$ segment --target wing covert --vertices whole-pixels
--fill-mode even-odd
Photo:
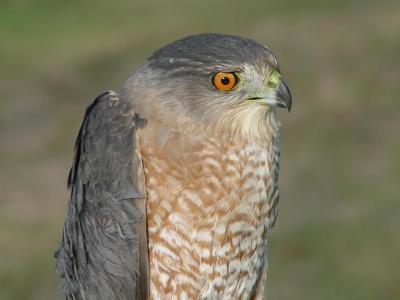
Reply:
[[[56,252],[57,270],[61,276],[65,299],[146,299],[148,292],[148,265],[146,219],[145,187],[142,160],[137,144],[137,128],[145,122],[135,114],[130,104],[122,99],[115,93],[111,91],[100,95],[87,109],[75,145],[75,155],[68,179],[68,186],[71,192],[67,215],[64,225],[60,246]]]

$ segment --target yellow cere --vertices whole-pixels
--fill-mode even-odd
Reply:
[[[280,81],[281,77],[280,73],[275,69],[271,67],[269,69],[267,85],[268,87],[273,89],[277,88],[278,85]]]

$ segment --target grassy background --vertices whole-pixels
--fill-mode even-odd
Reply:
[[[61,1],[39,0],[35,1],[3,0],[0,5],[0,299],[60,299],[52,256],[60,235],[68,196],[65,182],[72,155],[73,143],[85,108],[97,94],[108,89],[117,89],[134,69],[154,50],[167,42],[189,34],[212,31],[238,34],[250,37],[270,46],[277,54],[294,97],[293,113],[280,113],[283,123],[280,215],[269,248],[270,273],[268,287],[269,299],[400,299],[400,192],[399,188],[400,172],[400,5],[399,1],[347,1],[287,0],[251,1],[186,1],[182,0],[112,1]]]

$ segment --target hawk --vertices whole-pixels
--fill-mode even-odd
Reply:
[[[212,33],[190,36],[171,43],[156,51],[126,82],[118,93],[111,91],[103,93],[87,108],[76,142],[74,159],[68,180],[71,195],[60,244],[56,252],[57,268],[62,278],[62,287],[65,299],[263,299],[267,271],[266,252],[267,237],[276,219],[278,198],[279,144],[279,123],[276,112],[276,107],[291,108],[291,94],[281,74],[277,59],[270,49],[252,40],[238,36]]]

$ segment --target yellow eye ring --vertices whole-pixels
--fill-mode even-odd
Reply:
[[[214,75],[213,79],[213,83],[214,85],[218,90],[227,91],[231,90],[236,84],[237,82],[237,76],[233,73],[219,72]]]

